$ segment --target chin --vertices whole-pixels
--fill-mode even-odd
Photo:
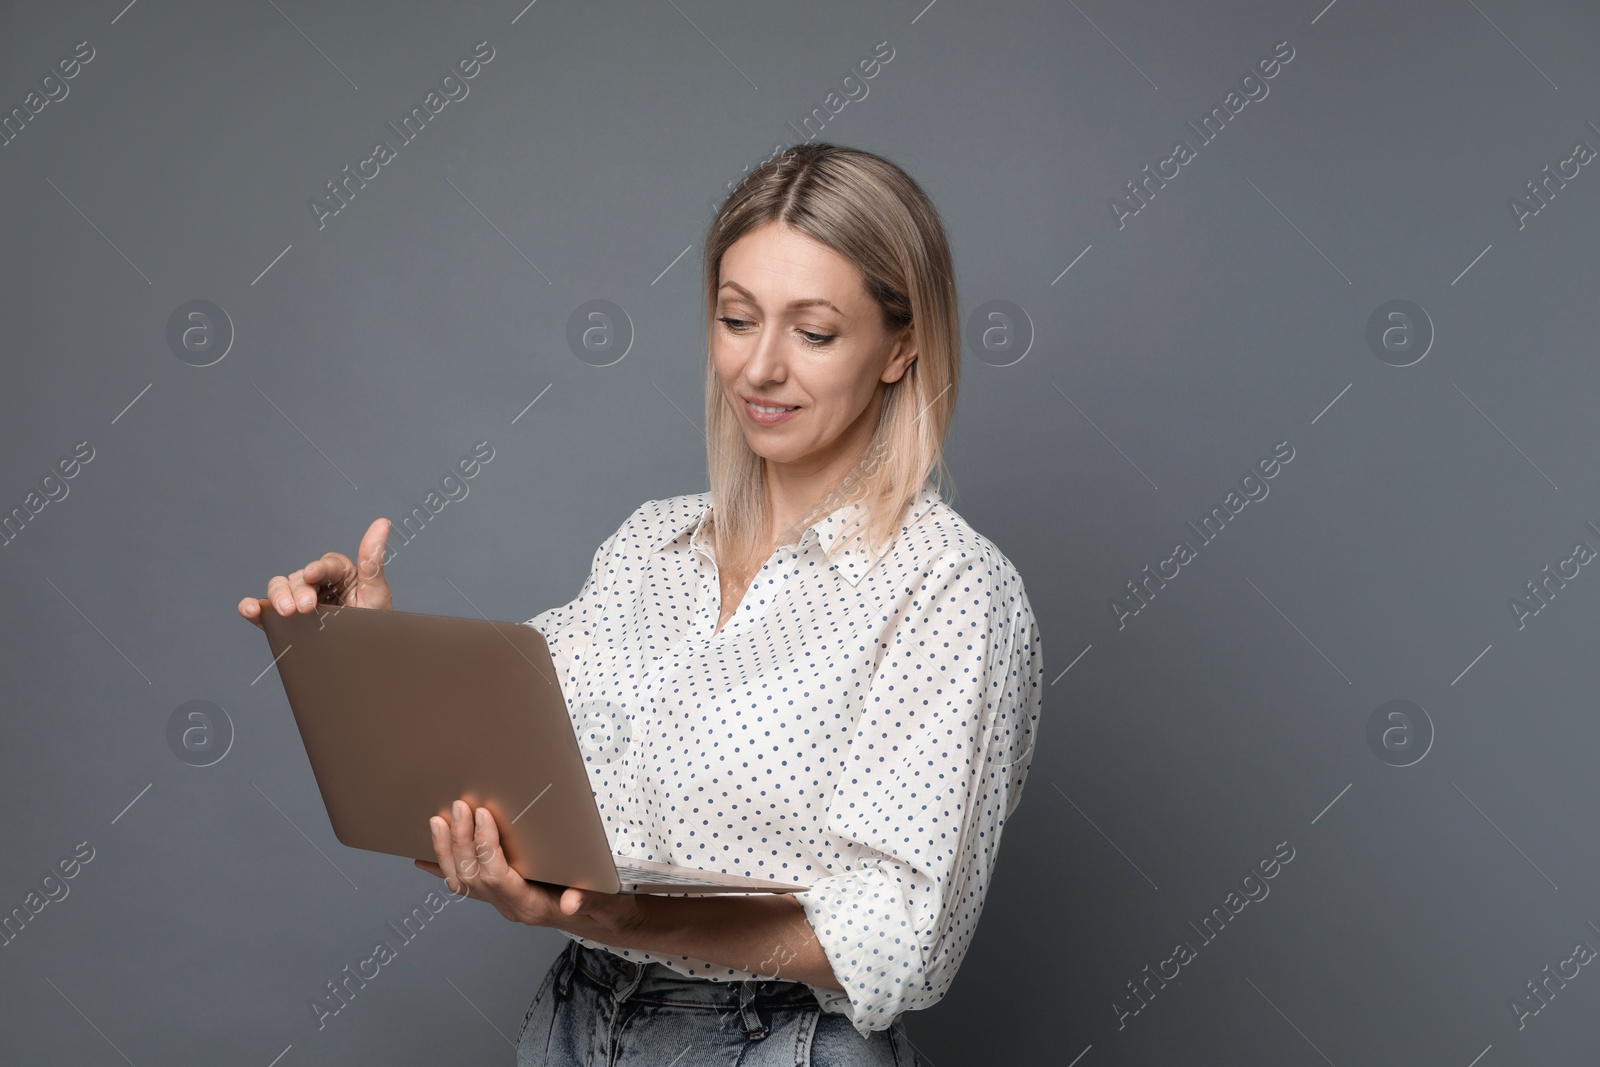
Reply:
[[[791,462],[798,456],[795,449],[776,449],[769,443],[753,441],[747,436],[745,441],[752,452],[769,462],[780,464]]]
[[[763,459],[774,462],[784,462],[788,457],[777,452],[769,445],[764,446],[762,442],[752,440],[746,435],[746,442],[751,451]]]

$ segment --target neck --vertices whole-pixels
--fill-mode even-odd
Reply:
[[[802,467],[799,463],[779,464],[763,459],[763,477],[766,488],[767,508],[771,521],[770,533],[773,538],[795,532],[795,528],[820,506],[827,507],[831,499],[855,488],[871,436],[876,414],[875,404],[857,422],[849,442],[840,442],[833,457]],[[879,456],[870,462],[873,468],[882,460]]]

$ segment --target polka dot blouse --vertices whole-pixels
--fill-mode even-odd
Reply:
[[[845,1014],[861,1034],[889,1027],[902,1012],[931,1006],[945,994],[970,943],[983,906],[1004,823],[1019,802],[1031,760],[1042,695],[1040,638],[1022,582],[1012,563],[927,486],[908,508],[895,541],[875,556],[851,525],[865,507],[845,504],[768,558],[720,632],[720,586],[708,529],[709,491],[645,502],[598,548],[577,599],[527,620],[544,635],[559,673],[612,850],[623,856],[811,886],[797,895],[844,991],[810,987],[824,1010]],[[713,981],[766,977],[684,956],[607,946],[568,934],[581,943]]]

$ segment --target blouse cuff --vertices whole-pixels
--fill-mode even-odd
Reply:
[[[925,954],[918,943],[917,926],[901,880],[912,872],[890,859],[881,863],[822,878],[806,891],[795,893],[843,991],[812,986],[813,995],[823,1010],[845,1015],[863,1037],[892,1025],[924,983]]]

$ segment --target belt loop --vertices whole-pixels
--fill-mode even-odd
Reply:
[[[616,959],[613,993],[618,1002],[626,1000],[636,991],[642,982],[648,967],[646,962],[624,959]]]
[[[565,997],[568,992],[571,977],[576,967],[577,953],[583,947],[575,940],[570,940],[566,949],[563,953],[559,964],[557,984],[561,995]]]
[[[757,982],[749,979],[739,981],[739,998],[741,1014],[747,1037],[753,1040],[764,1038],[767,1034],[767,1027],[761,1020],[754,1004]]]

